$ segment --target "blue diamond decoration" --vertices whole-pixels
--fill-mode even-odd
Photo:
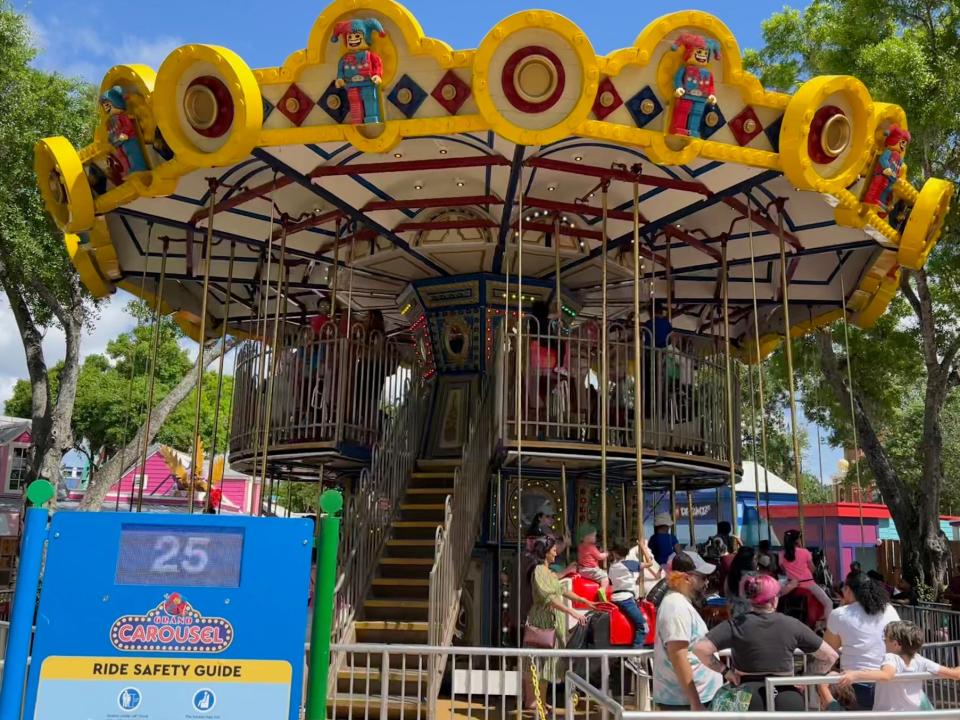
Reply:
[[[764,131],[771,145],[774,152],[779,152],[780,132],[783,119],[782,115],[767,126]]]
[[[262,95],[262,110],[263,120],[266,121],[268,117],[274,109],[274,105],[264,97]]]
[[[388,96],[389,101],[402,112],[408,119],[414,116],[428,95],[418,84],[411,79],[408,75],[404,74],[395,85]]]
[[[661,113],[663,108],[654,91],[650,86],[646,86],[639,92],[628,100],[625,105],[633,118],[638,127],[644,127]]]
[[[714,133],[724,126],[726,120],[720,108],[719,104],[706,107],[701,123],[700,132],[701,138],[705,140],[710,138]],[[716,117],[711,117],[712,113]]]
[[[334,82],[331,82],[323,94],[317,101],[317,105],[333,119],[335,123],[340,124],[344,121],[349,111],[349,105],[346,90],[341,88],[337,88]]]

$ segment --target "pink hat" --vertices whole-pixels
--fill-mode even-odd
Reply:
[[[780,594],[780,584],[778,580],[770,576],[764,575],[748,578],[745,584],[745,592],[752,605],[757,606],[763,606],[771,603]]]

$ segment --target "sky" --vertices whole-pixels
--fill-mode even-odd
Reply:
[[[207,0],[165,0],[161,6],[154,2],[132,3],[127,0],[14,0],[14,8],[27,14],[39,53],[36,63],[40,68],[82,78],[98,85],[106,71],[115,64],[142,63],[157,68],[170,51],[183,44],[196,42],[221,45],[236,51],[251,67],[279,66],[289,53],[304,47],[311,26],[327,3],[295,0],[267,3],[230,3]],[[714,14],[727,24],[743,49],[761,45],[761,21],[786,5],[802,7],[805,3],[764,0],[733,2],[729,0],[697,0],[685,2],[607,0],[604,4],[570,0],[489,0],[485,2],[456,3],[449,0],[406,0],[405,5],[417,18],[427,35],[442,39],[457,49],[473,48],[500,19],[520,11],[542,6],[568,17],[585,31],[599,54],[630,45],[647,24],[664,14],[693,7]],[[12,349],[0,354],[0,403],[7,399],[17,378],[25,377],[25,362],[16,328],[5,297],[0,294],[0,346]],[[108,340],[134,327],[134,320],[122,310],[130,297],[121,292],[101,305],[100,317],[82,345],[83,354],[103,352]],[[63,334],[51,329],[44,344],[49,364],[63,357]],[[832,473],[840,454],[833,448],[824,457],[825,476]],[[806,467],[816,468],[816,441],[812,432]]]

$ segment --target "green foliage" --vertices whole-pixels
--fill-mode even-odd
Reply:
[[[791,92],[811,76],[832,74],[855,75],[866,84],[875,100],[899,104],[905,109],[913,138],[907,156],[911,181],[920,186],[927,177],[936,176],[956,180],[960,175],[960,3],[923,0],[815,0],[805,10],[785,9],[763,22],[764,48],[745,53],[746,64],[767,86]],[[865,331],[850,327],[849,345],[855,395],[864,405],[899,480],[915,493],[922,492],[926,369],[923,347],[924,336],[915,308],[901,295],[873,328]],[[934,332],[930,338],[941,358],[960,333],[960,262],[955,211],[925,270],[932,303]],[[821,371],[816,338],[809,337],[794,342],[799,388],[808,416],[829,430],[829,443],[853,447],[849,397],[835,398]],[[952,388],[940,417],[944,443],[942,457],[945,481],[942,509],[960,508],[960,402]],[[842,323],[833,327],[835,345],[843,370],[847,359]],[[871,481],[867,462],[859,463],[864,484]],[[847,479],[852,483],[855,473],[852,467]]]
[[[80,370],[72,425],[77,444],[90,452],[96,461],[109,456],[129,441],[146,417],[145,400],[149,382],[149,360],[152,347],[152,324],[141,325],[109,342],[105,355],[90,355],[84,361]],[[169,317],[161,321],[156,367],[155,402],[159,401],[188,372],[194,372],[193,364],[179,343],[185,336]],[[196,393],[194,389],[170,415],[157,434],[155,441],[186,451],[192,448]],[[218,374],[207,370],[203,377],[200,431],[208,452],[213,426]],[[224,376],[217,441],[218,451],[224,452],[232,406],[232,377]],[[18,380],[11,399],[6,402],[5,413],[29,418],[31,393],[29,381]],[[62,363],[49,370],[51,388],[56,388]],[[134,302],[127,308],[135,315],[143,310],[143,304]]]
[[[0,155],[4,159],[0,166],[0,289],[11,291],[15,285],[29,304],[38,325],[48,325],[52,320],[49,306],[38,299],[34,288],[41,284],[65,302],[76,277],[64,249],[62,233],[57,230],[43,208],[33,171],[33,145],[43,137],[63,135],[80,147],[90,139],[95,113],[95,89],[80,81],[37,70],[29,66],[35,54],[25,16],[16,12],[7,0],[0,0]]]

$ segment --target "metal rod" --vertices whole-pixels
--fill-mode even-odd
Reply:
[[[640,259],[639,206],[639,182],[633,182],[633,222],[634,226],[633,249],[634,289],[633,295],[634,365],[634,420],[635,462],[637,505],[637,539],[643,539],[645,534],[644,525],[644,500],[642,466],[643,448],[643,399],[642,376],[642,335],[640,319],[640,300],[643,266]]]
[[[217,185],[215,179],[209,182],[210,190],[210,198],[206,239],[204,247],[205,267],[201,301],[201,310],[198,345],[196,396],[193,432],[193,445],[189,475],[188,513],[193,514],[196,490],[195,484],[197,471],[202,469],[203,460],[200,456],[200,425],[205,364],[204,360],[205,352],[207,312],[210,274],[213,261],[212,253],[216,192]]]
[[[270,198],[270,219],[265,247],[267,258],[265,271],[262,275],[263,281],[259,292],[256,326],[256,334],[260,340],[260,352],[257,361],[257,393],[266,379],[266,348],[267,320],[269,313],[269,303],[270,277],[273,257],[274,229],[276,209],[272,190]],[[254,413],[252,477],[256,479],[259,475],[258,463],[260,456],[260,450],[261,428],[268,410],[259,403],[255,403],[253,409]],[[263,489],[261,485],[259,499],[255,504],[251,503],[251,513],[256,506],[256,515],[261,514]],[[274,178],[276,182],[276,173]]]
[[[608,342],[607,287],[608,211],[608,184],[604,184],[602,188],[602,247],[601,251],[602,265],[602,280],[601,345],[599,349],[600,361],[600,369],[601,437],[600,441],[601,451],[601,518],[602,540],[604,547],[608,547],[607,530],[607,463],[608,403],[608,384],[607,347]]]
[[[286,304],[283,297],[287,240],[286,223],[284,223],[281,238],[281,246],[278,264],[277,299],[274,315],[274,322],[272,335],[271,370],[267,386],[267,392],[265,410],[265,418],[261,448],[261,485],[265,485],[267,456],[269,448],[269,435],[271,427],[273,395],[279,355],[278,339],[281,316],[281,301]]]
[[[791,330],[789,307],[789,280],[787,274],[783,221],[783,199],[777,204],[778,214],[778,232],[782,289],[782,296],[784,316],[784,329],[787,370],[788,390],[791,418],[791,428],[792,444],[794,455],[794,474],[797,497],[799,529],[802,535],[804,528],[804,510],[802,496],[802,482],[799,434],[797,423],[797,408],[795,388]]]
[[[676,528],[677,514],[676,481],[676,476],[671,473],[670,498],[669,497],[672,520]]]
[[[563,359],[559,357],[560,337],[563,319],[561,292],[561,261],[559,245],[560,231],[560,221],[559,214],[554,215],[554,230],[553,243],[554,247],[555,283],[555,310],[557,317],[557,335],[558,359],[561,363]]]
[[[517,266],[517,307],[515,367],[515,406],[517,437],[517,582],[515,593],[518,616],[516,626],[518,648],[522,643],[522,624],[525,618],[519,618],[521,585],[523,581],[521,570],[522,560],[522,497],[523,491],[522,462],[523,436],[524,430],[522,392],[523,325],[522,302],[522,259],[523,237],[523,168],[519,168],[518,197]],[[505,322],[509,327],[509,294],[505,294]]]
[[[765,493],[765,511],[767,522],[767,541],[772,543],[772,532],[770,521],[769,463],[765,411],[765,405],[763,371],[763,360],[761,356],[757,286],[752,211],[752,199],[748,193],[746,199],[750,256],[751,282],[757,374],[758,399],[761,435],[761,444],[763,460]]]
[[[332,265],[333,277],[330,299],[330,318],[332,322],[336,322],[336,307],[339,272],[339,249],[341,229],[341,221],[338,219],[336,223],[334,248],[333,267]]]
[[[153,408],[156,374],[156,361],[161,331],[161,312],[169,244],[168,240],[164,239],[161,263],[161,268],[155,302],[154,317],[154,330],[150,358],[146,410],[146,415],[144,423],[144,434],[137,500],[137,512],[141,512],[144,489],[146,478],[146,463],[150,437],[150,418]]]
[[[692,547],[696,547],[696,537],[694,511],[694,495],[693,491],[688,489],[686,493],[687,497],[688,522],[689,536],[690,543]]]
[[[131,412],[131,407],[133,395],[133,382],[136,364],[136,354],[131,360],[125,409],[123,437],[121,445],[121,452],[116,481],[117,485],[115,500],[115,511],[119,511],[120,494],[123,476],[126,469],[126,451],[128,442],[127,437]],[[153,232],[150,226],[147,233],[144,265],[141,275],[139,291],[139,297],[144,297],[145,282]],[[129,502],[132,510],[133,496],[133,478],[131,478],[131,485]],[[144,325],[142,316],[137,319],[137,330]]]
[[[213,476],[217,447],[217,437],[219,428],[220,406],[222,397],[224,368],[225,362],[227,330],[232,286],[236,247],[235,243],[231,243],[231,248],[228,269],[228,275],[223,312],[220,342],[221,348],[218,366],[218,377],[214,412],[212,436],[210,447],[210,457],[207,481],[207,496],[205,504],[207,510],[212,510],[211,494],[213,487]],[[222,505],[222,491],[218,505]],[[223,461],[226,463],[226,447]],[[229,430],[226,438],[229,443]],[[219,506],[216,510],[219,514]]]
[[[754,485],[755,507],[757,515],[758,524],[757,531],[757,540],[759,541],[760,526],[759,525],[760,518],[759,514],[761,505],[761,499],[759,479],[757,433],[757,410],[755,402],[756,396],[753,375],[753,368],[748,365],[747,368],[748,384],[750,400],[751,424],[751,441],[752,459],[754,467]]]
[[[848,390],[851,418],[851,424],[854,447],[854,465],[858,499],[859,521],[861,540],[861,545],[865,544],[865,537],[863,507],[863,495],[860,471],[858,434],[855,411],[855,402],[853,392],[852,367],[847,309],[844,279],[842,269],[840,274],[842,308],[848,384]]]
[[[729,314],[729,289],[727,260],[728,254],[728,239],[724,238],[721,248],[723,312],[724,334],[724,349],[726,384],[726,405],[727,427],[728,465],[730,489],[731,522],[732,534],[736,535],[738,531],[738,512],[736,486],[736,461],[734,443],[733,379]]]
[[[568,494],[568,487],[566,469],[565,463],[561,462],[561,478],[562,494],[563,532],[561,537],[565,538],[569,535]],[[566,542],[565,554],[568,564],[570,557],[570,543]]]

